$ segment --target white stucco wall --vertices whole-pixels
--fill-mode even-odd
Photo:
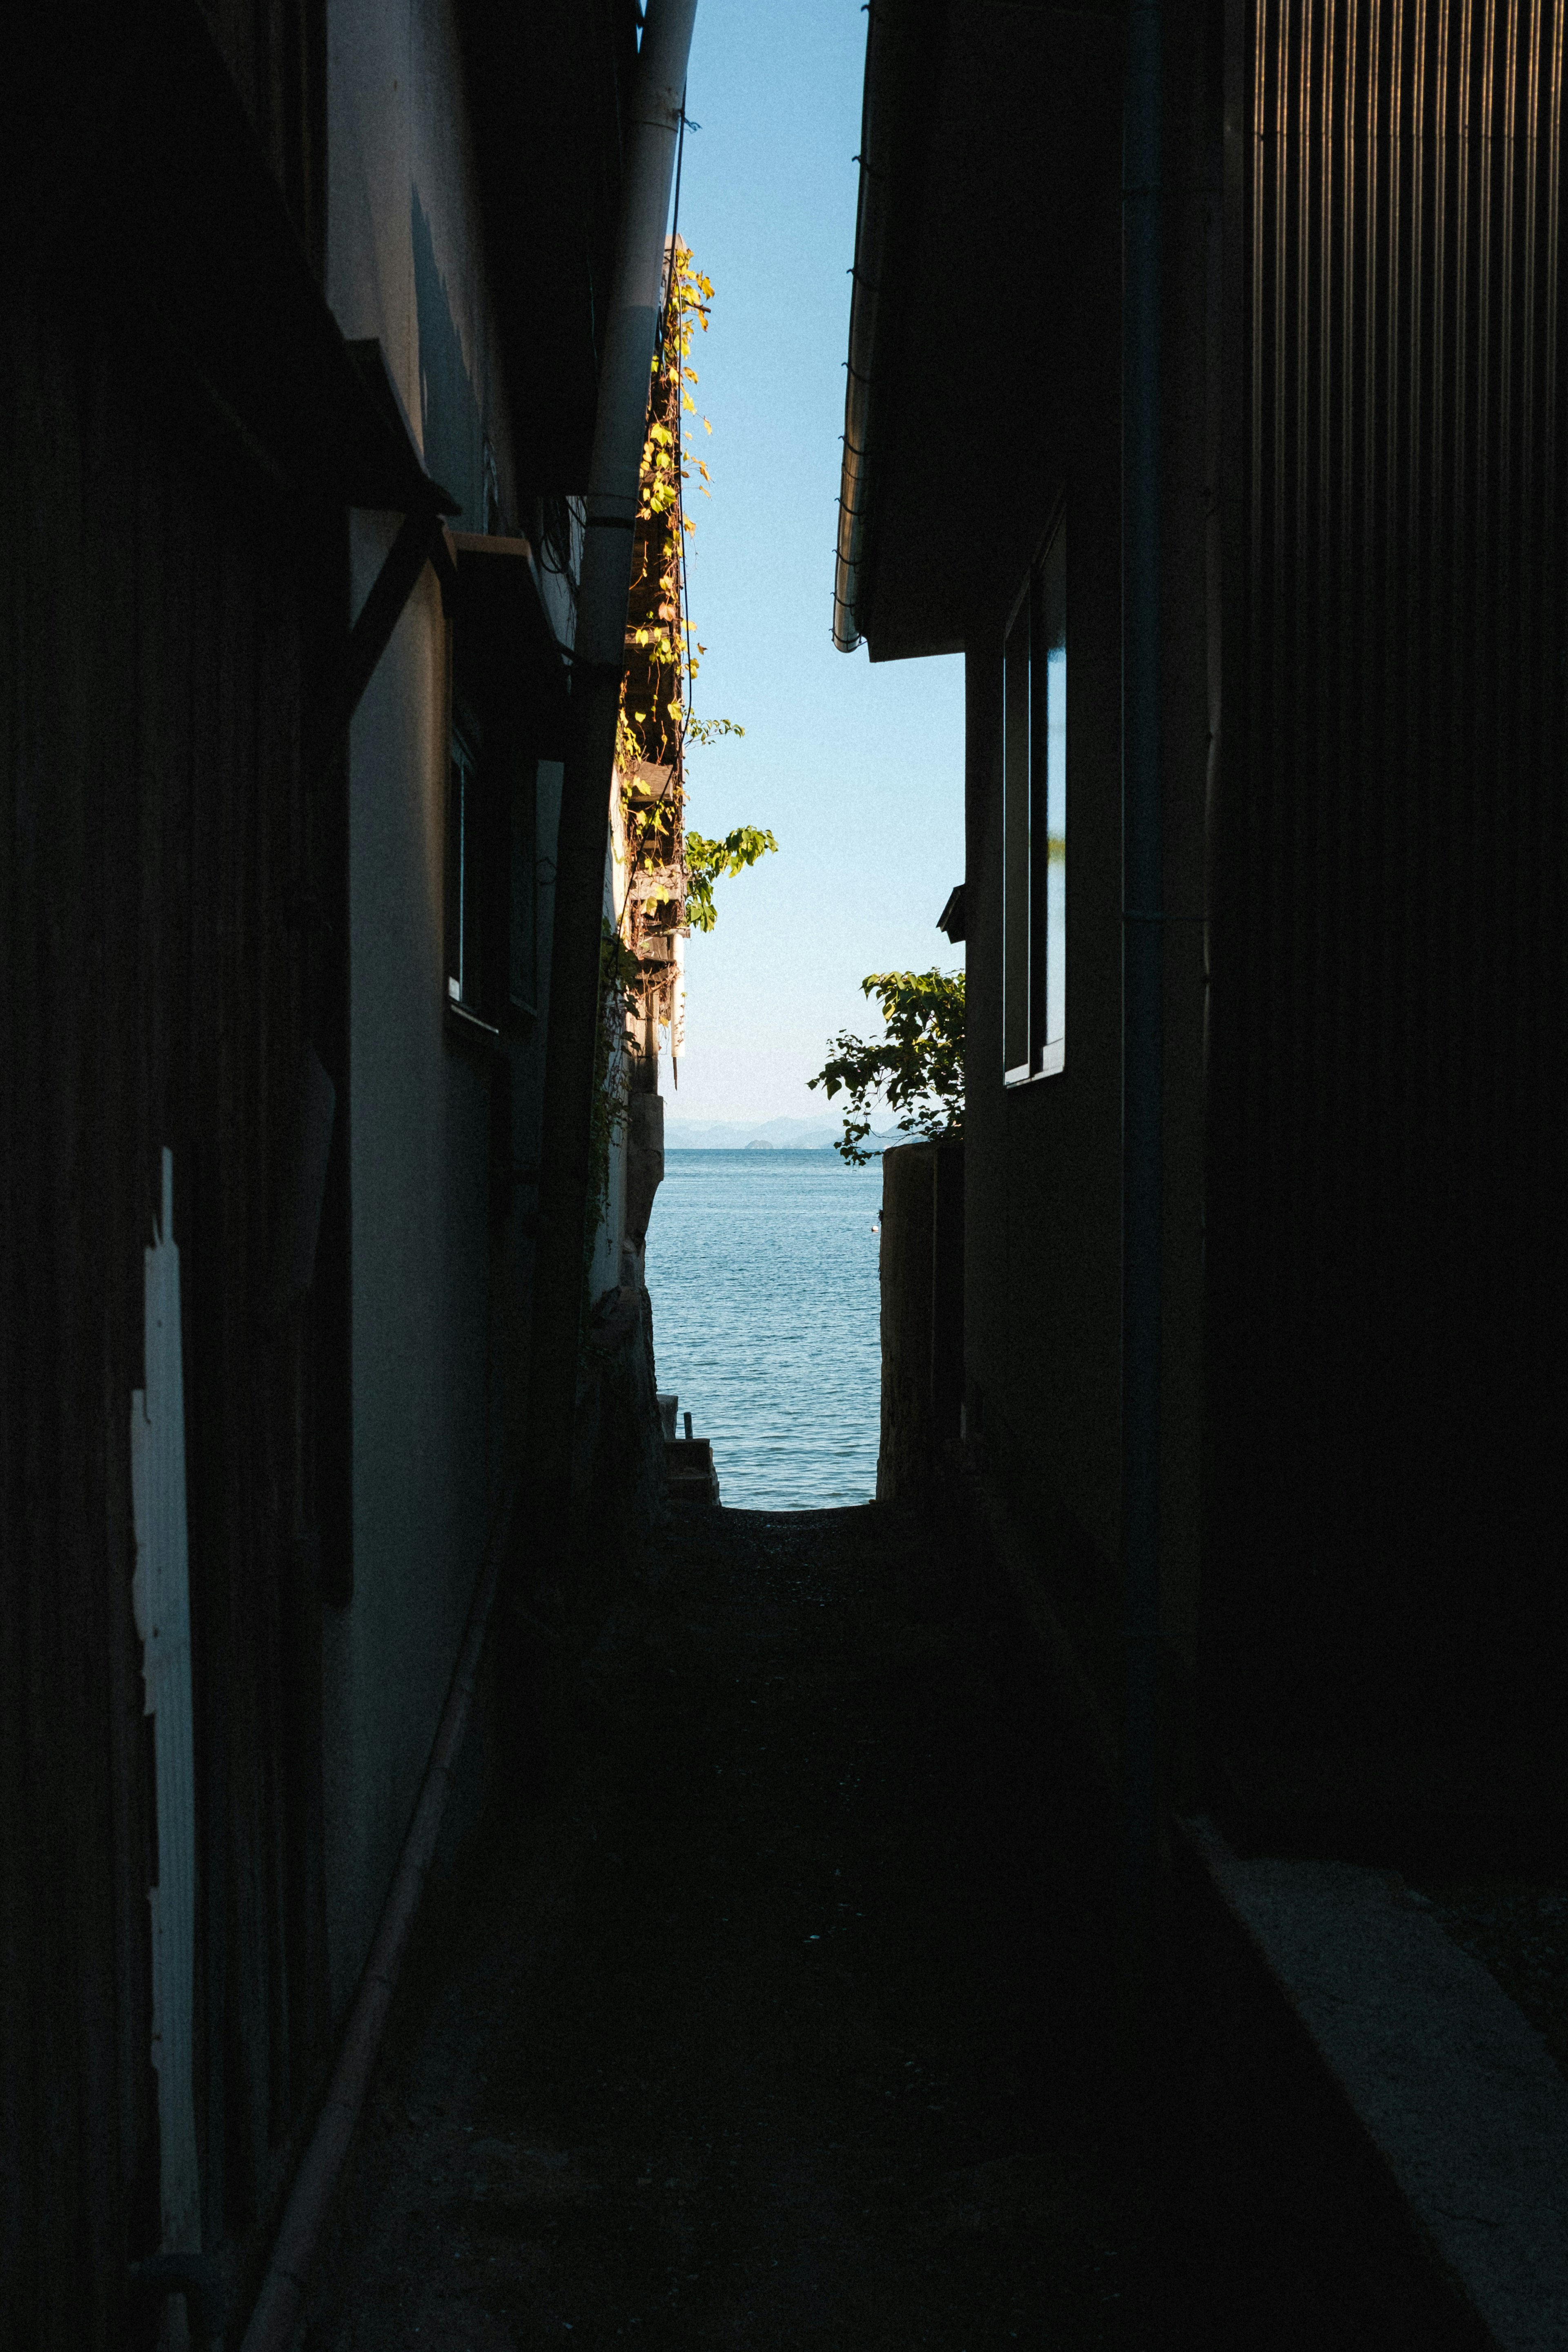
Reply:
[[[620,1283],[623,1270],[626,1189],[626,1129],[624,1123],[611,1129],[607,1182],[588,1265],[588,1297],[594,1302]],[[630,870],[626,835],[618,776],[612,779],[606,801],[608,824],[603,908],[603,919],[609,927],[619,929],[625,913]]]
[[[517,487],[494,315],[486,278],[476,174],[463,103],[461,63],[453,12],[447,0],[330,0],[328,18],[330,188],[327,291],[345,336],[379,338],[428,468],[462,505],[455,528],[482,530],[479,440],[488,436],[494,450],[504,508],[517,525]]]
[[[484,1056],[448,1034],[443,936],[447,700],[444,625],[435,576],[426,570],[363,699],[351,732],[350,824],[354,1597],[325,1627],[324,1692],[328,1927],[334,2007],[353,1993],[418,1793],[478,1570],[496,1465],[490,1367],[489,1076]],[[515,492],[451,13],[442,0],[332,0],[329,10],[330,200],[328,295],[346,336],[379,338],[427,466],[465,507],[458,527],[482,530],[482,444],[492,444],[504,511],[515,515]],[[385,557],[398,518],[356,514],[351,527],[355,608]]]

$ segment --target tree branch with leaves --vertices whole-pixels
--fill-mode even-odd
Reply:
[[[871,1132],[871,1106],[879,1100],[897,1115],[900,1131],[924,1139],[956,1138],[962,1134],[964,1086],[965,975],[933,969],[924,972],[899,971],[869,974],[861,983],[863,995],[878,1000],[886,1033],[880,1040],[865,1040],[843,1031],[831,1041],[832,1055],[808,1086],[824,1089],[829,1100],[845,1092],[844,1135],[834,1146],[850,1165],[865,1165],[877,1155],[861,1148]]]
[[[778,845],[772,831],[743,824],[719,841],[688,831],[685,841],[687,891],[686,911],[692,929],[710,933],[717,919],[712,888],[717,881],[737,876],[753,866],[766,854],[776,852]]]

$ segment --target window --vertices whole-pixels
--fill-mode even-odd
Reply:
[[[475,1024],[494,1039],[534,1015],[540,984],[538,814],[540,763],[563,758],[569,707],[563,655],[542,599],[529,541],[500,535],[447,534],[456,576],[449,584],[451,632],[448,677],[451,721],[446,851],[446,995],[454,1027],[473,1035]]]
[[[486,863],[482,836],[479,771],[473,742],[462,730],[454,730],[450,746],[447,853],[447,959],[448,1000],[458,1009],[481,1020],[489,1017],[485,1001],[484,919],[483,887]]]
[[[503,741],[499,751],[489,751],[477,725],[467,713],[454,727],[449,752],[446,883],[447,992],[449,1005],[464,1018],[498,1030],[510,1014],[533,1015],[537,991],[537,762]]]
[[[1008,1085],[1060,1073],[1065,1066],[1067,886],[1066,523],[1059,521],[1026,580],[1006,633],[1004,651],[1003,809],[1004,1067]]]

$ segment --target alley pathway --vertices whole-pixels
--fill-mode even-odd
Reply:
[[[653,1577],[575,1672],[536,1803],[432,1895],[310,2306],[308,2352],[518,2352],[538,2345],[782,2347],[1079,2347],[1128,2344],[1129,2262],[1107,2144],[1101,1942],[1073,1846],[1074,1808],[1039,1726],[1024,1645],[979,1609],[915,1522],[873,1507],[788,1515],[681,1509],[659,1539]]]

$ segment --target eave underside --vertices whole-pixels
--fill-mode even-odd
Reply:
[[[864,572],[855,618],[874,661],[960,650],[975,612],[994,602],[991,582],[1023,575],[1059,462],[1076,252],[1090,244],[1087,225],[1120,201],[1121,31],[1115,20],[956,0],[934,91],[921,200],[887,265],[895,301],[874,362]]]

